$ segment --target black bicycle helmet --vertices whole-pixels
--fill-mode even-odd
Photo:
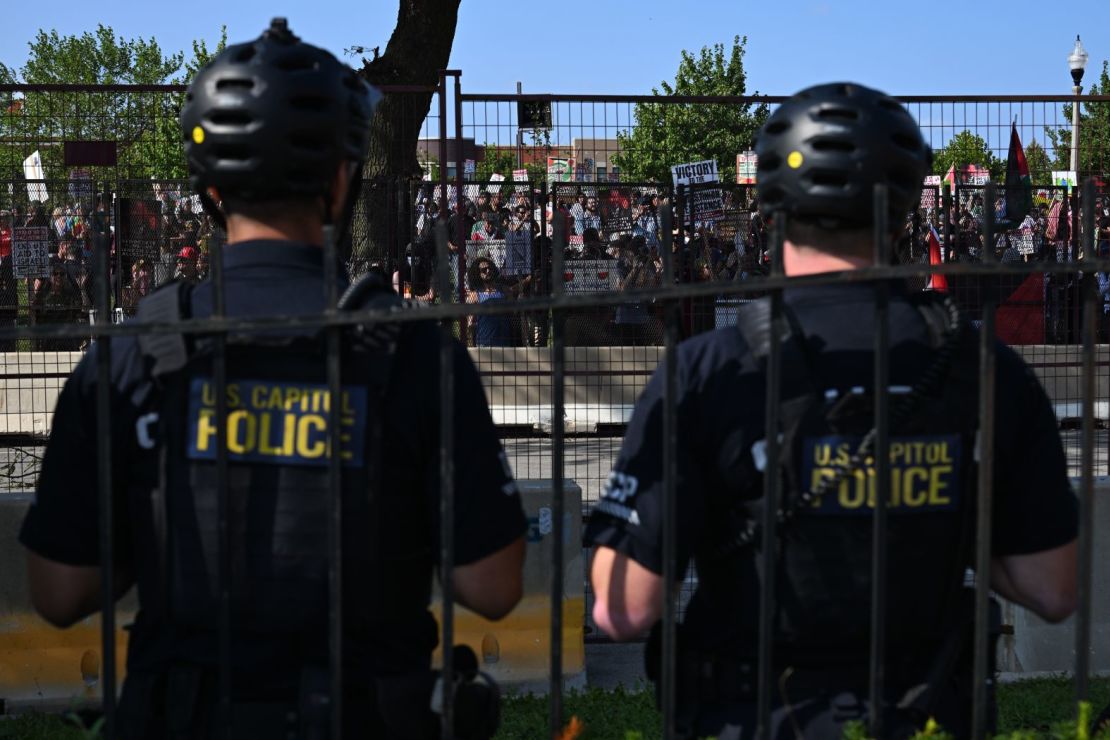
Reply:
[[[370,119],[381,95],[327,51],[307,44],[291,33],[285,18],[276,18],[258,40],[228,47],[197,74],[186,93],[186,103],[180,116],[192,188],[207,201],[206,188],[215,186],[223,197],[252,202],[292,197],[330,196],[329,189],[339,164],[344,161],[363,162],[368,144]]]
[[[866,227],[873,222],[873,185],[883,182],[888,186],[891,226],[901,225],[904,215],[918,204],[924,176],[930,170],[932,154],[916,123],[900,102],[881,92],[853,83],[836,83],[810,87],[789,98],[770,116],[757,137],[756,151],[758,155],[757,182],[761,212],[766,218],[781,210],[791,217],[830,228]]]

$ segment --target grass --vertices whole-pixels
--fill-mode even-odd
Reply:
[[[581,734],[565,733],[566,740],[649,740],[660,737],[661,722],[651,690],[639,691],[589,689],[579,692],[569,692],[565,698],[564,717],[577,717],[581,730]],[[999,732],[1006,736],[1022,731],[1022,739],[1075,737],[1074,733],[1059,733],[1058,723],[1074,718],[1073,688],[1070,679],[1059,677],[1032,680],[998,686]],[[548,706],[547,697],[527,695],[506,697],[502,711],[502,726],[496,740],[530,740],[547,736]],[[92,740],[96,733],[81,729],[72,719],[40,714],[30,714],[0,720],[0,740]],[[1110,679],[1093,679],[1090,686],[1092,713],[1097,716],[1110,701]]]

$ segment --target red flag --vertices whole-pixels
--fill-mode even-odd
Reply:
[[[928,238],[929,252],[929,260],[931,266],[941,265],[943,263],[939,238],[934,228],[930,225]],[[946,276],[938,274],[932,274],[925,290],[934,290],[942,292],[947,292],[948,288]]]

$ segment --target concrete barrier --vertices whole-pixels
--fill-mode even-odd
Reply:
[[[551,517],[552,480],[518,480],[529,528],[527,537],[523,600],[512,613],[499,622],[491,622],[457,605],[455,611],[455,642],[468,644],[479,657],[483,670],[489,673],[506,689],[519,692],[545,692],[549,686],[551,638],[551,572],[554,524]],[[563,490],[564,519],[563,526],[564,565],[562,619],[562,662],[564,685],[569,688],[583,688],[586,684],[584,632],[585,606],[584,581],[584,552],[581,546],[581,488],[572,481],[566,481]],[[432,610],[439,620],[440,606],[438,593]]]
[[[1076,664],[1075,616],[1058,624],[1048,624],[1027,609],[1008,603],[1003,604],[1003,623],[1013,625],[1014,635],[1004,635],[999,642],[998,668],[1014,677],[1022,674],[1041,675],[1050,672],[1071,672]],[[1110,672],[1110,478],[1097,478],[1095,486],[1092,609],[1090,664],[1093,672]],[[1074,480],[1073,485],[1078,491],[1079,481]]]
[[[26,585],[24,552],[16,537],[32,496],[14,493],[0,497],[0,553],[8,565],[0,578],[0,713],[28,706],[65,708],[94,704],[100,701],[99,675],[101,654],[99,617],[91,617],[65,631],[51,627],[33,613]],[[523,600],[513,613],[499,622],[490,622],[461,607],[456,607],[456,642],[469,644],[479,657],[483,668],[507,688],[520,691],[546,691],[549,672],[551,612],[550,602],[553,523],[551,519],[551,481],[519,481],[529,523]],[[563,640],[562,659],[566,686],[585,687],[583,552],[581,546],[581,488],[569,480],[564,487],[564,519]],[[121,602],[117,610],[117,675],[124,676],[127,634],[121,627],[133,621],[135,605],[132,598]],[[438,599],[432,608],[438,619],[440,606]]]
[[[662,356],[663,347],[568,347],[566,356],[565,419],[567,433],[592,433],[602,426],[627,424],[636,401]],[[550,350],[546,348],[470,348],[470,353],[479,369],[495,423],[500,426],[522,426],[549,433],[552,415]],[[0,434],[47,434],[56,400],[65,378],[82,355],[78,352],[0,352]],[[1080,419],[1081,348],[1063,345],[1030,345],[1014,347],[1034,370],[1054,404],[1057,416],[1063,423]],[[1110,374],[1100,370],[1096,375],[1095,419],[1110,422]],[[1097,345],[1095,359],[1100,368],[1110,363],[1110,346]]]

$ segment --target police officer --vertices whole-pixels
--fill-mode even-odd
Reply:
[[[860,282],[786,289],[783,309],[793,325],[783,340],[782,455],[783,504],[779,531],[771,737],[839,737],[843,722],[867,719],[872,488],[868,481],[868,447],[861,450],[873,422],[874,287]],[[970,708],[970,603],[963,581],[974,551],[977,338],[949,307],[893,284],[889,311],[891,387],[907,392],[892,395],[889,523],[885,731],[896,737],[931,715],[957,736],[968,733]],[[684,341],[677,350],[677,574],[693,559],[699,578],[678,633],[677,722],[685,737],[753,738],[755,730],[761,547],[760,538],[768,313],[757,303],[731,326]],[[896,100],[856,84],[827,84],[801,91],[770,115],[758,138],[760,206],[765,217],[786,213],[784,268],[791,277],[862,268],[872,263],[872,186],[885,182],[889,192],[891,244],[906,212],[916,205],[931,155],[914,121]],[[1039,383],[1015,352],[998,344],[992,590],[1054,622],[1074,611],[1077,512],[1052,407]],[[662,613],[663,374],[657,371],[638,403],[613,472],[585,536],[597,548],[592,565],[596,623],[615,639],[633,639],[657,625],[649,645],[648,675],[658,663],[658,621]]]
[[[284,331],[227,339],[227,422],[232,594],[231,737],[325,737],[328,698],[328,407],[321,337],[315,331]],[[223,254],[227,315],[238,318],[317,315],[325,309],[324,225],[345,224],[361,167],[377,94],[330,54],[297,39],[279,18],[259,39],[225,49],[193,81],[181,116],[192,185],[214,215],[227,223],[228,244]],[[218,657],[216,423],[211,341],[171,334],[177,355],[143,339],[119,338],[111,344],[113,474],[120,595],[137,583],[139,608],[130,630],[127,666],[119,713],[120,734],[127,738],[196,738],[216,734]],[[343,515],[345,737],[437,738],[430,703],[436,624],[428,609],[439,548],[439,331],[423,322],[372,335],[351,333],[344,341],[341,394]],[[61,391],[37,491],[20,536],[29,553],[30,592],[35,607],[50,623],[64,628],[101,609],[97,479],[96,345]],[[505,616],[521,598],[524,520],[520,499],[492,423],[478,375],[464,348],[455,344],[456,519],[453,582],[457,601],[491,620]],[[195,287],[175,283],[145,299],[139,310],[159,320],[209,316],[216,291],[207,281]],[[371,293],[376,300],[395,301],[390,292]]]

